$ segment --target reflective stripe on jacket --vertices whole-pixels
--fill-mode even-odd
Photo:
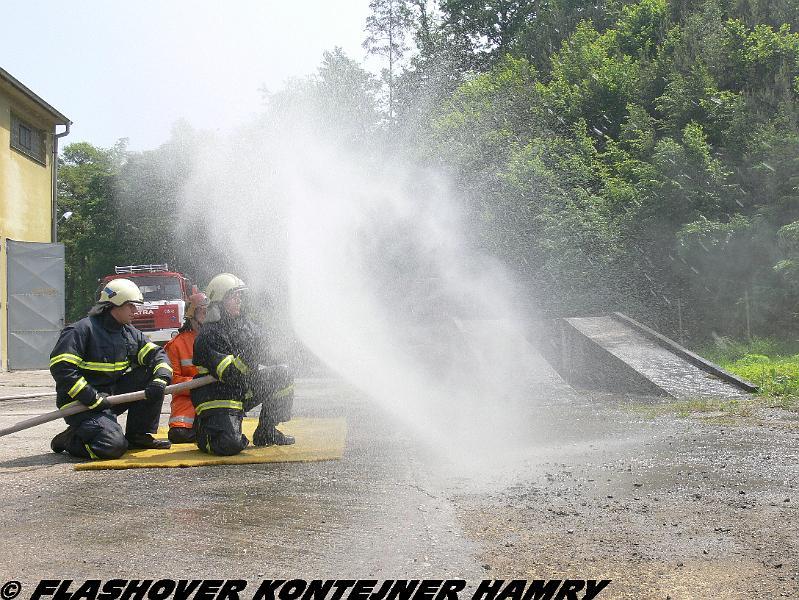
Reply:
[[[241,405],[251,392],[251,374],[256,371],[259,364],[269,364],[267,348],[262,336],[251,321],[244,317],[232,318],[225,315],[218,321],[204,324],[194,343],[193,363],[197,366],[199,375],[211,373],[218,381],[191,391],[191,398],[196,410],[202,405],[211,402],[198,411],[210,410],[242,410]]]
[[[57,405],[60,409],[80,402],[90,407],[97,404],[96,392],[114,393],[114,384],[125,373],[134,368],[146,368],[150,379],[159,378],[168,384],[172,377],[172,370],[164,350],[148,340],[142,332],[129,325],[120,325],[111,315],[107,309],[103,314],[86,317],[63,329],[50,356],[50,371],[56,383]]]

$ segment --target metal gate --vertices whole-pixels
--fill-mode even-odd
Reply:
[[[25,242],[6,240],[8,299],[7,305],[8,341],[7,353],[9,370],[33,369],[46,369],[49,365],[49,355],[64,325],[65,304],[64,289],[64,245],[59,243]]]

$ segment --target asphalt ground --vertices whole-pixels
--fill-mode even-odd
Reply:
[[[0,519],[3,531],[3,572],[27,586],[46,576],[69,578],[212,578],[259,579],[292,575],[305,578],[387,578],[400,574],[421,578],[441,577],[467,578],[480,571],[450,503],[444,500],[411,439],[357,391],[333,379],[298,380],[295,416],[329,417],[345,415],[348,422],[347,446],[342,461],[85,472],[74,472],[75,459],[50,452],[49,439],[65,427],[60,420],[0,438]],[[8,401],[0,402],[0,428],[54,409],[53,399]]]
[[[797,524],[799,441],[799,414],[765,407],[742,415],[657,411],[663,400],[590,394],[546,388],[516,420],[531,434],[506,452],[487,457],[484,452],[503,432],[485,432],[485,439],[472,440],[474,452],[458,462],[442,459],[435,439],[421,438],[407,422],[397,420],[360,392],[334,378],[298,379],[295,409],[296,416],[347,417],[349,439],[342,460],[326,462],[75,472],[74,459],[49,452],[49,439],[64,427],[57,421],[0,438],[0,522],[3,531],[2,578],[21,581],[24,595],[41,579],[181,578],[246,579],[466,579],[472,583],[487,579],[613,579],[599,598],[799,598],[799,528]],[[0,401],[0,428],[53,409],[53,400]],[[0,396],[10,388],[46,389],[48,374],[19,374],[0,377]]]

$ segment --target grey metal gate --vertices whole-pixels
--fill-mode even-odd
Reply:
[[[8,355],[8,370],[35,369],[48,369],[50,353],[64,324],[65,305],[64,286],[64,245],[59,243],[25,242],[6,240],[8,298],[7,307]]]

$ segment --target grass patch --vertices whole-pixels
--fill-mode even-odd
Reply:
[[[756,410],[776,407],[795,412],[799,412],[799,398],[793,396],[777,397],[770,397],[763,395],[755,395],[740,399],[694,398],[678,400],[673,400],[656,404],[635,404],[627,406],[627,410],[641,414],[647,420],[669,415],[681,418],[691,418],[698,419],[703,422],[719,425],[735,425],[739,420],[757,416]]]
[[[715,363],[727,371],[741,377],[758,386],[758,393],[744,398],[724,399],[700,397],[660,402],[655,404],[646,403],[627,405],[626,409],[648,418],[672,415],[683,418],[692,417],[701,419],[705,422],[723,425],[734,424],[738,418],[753,417],[758,409],[777,408],[799,413],[799,342],[761,338],[753,339],[751,343],[740,342],[720,337],[714,344],[692,349],[695,353]]]
[[[724,338],[719,338],[714,345],[698,349],[698,353],[716,363],[724,369],[749,381],[759,388],[758,395],[771,400],[773,405],[788,409],[796,408],[799,397],[799,343],[791,341],[782,341],[769,338],[757,338],[748,343],[734,341]]]
[[[697,416],[713,415],[712,420],[718,419],[727,420],[731,417],[743,417],[750,416],[755,408],[767,406],[768,402],[766,398],[752,397],[744,399],[695,398],[676,400],[654,404],[636,404],[629,408],[634,411],[642,413],[645,417],[652,418],[667,415],[675,415],[682,418]]]

